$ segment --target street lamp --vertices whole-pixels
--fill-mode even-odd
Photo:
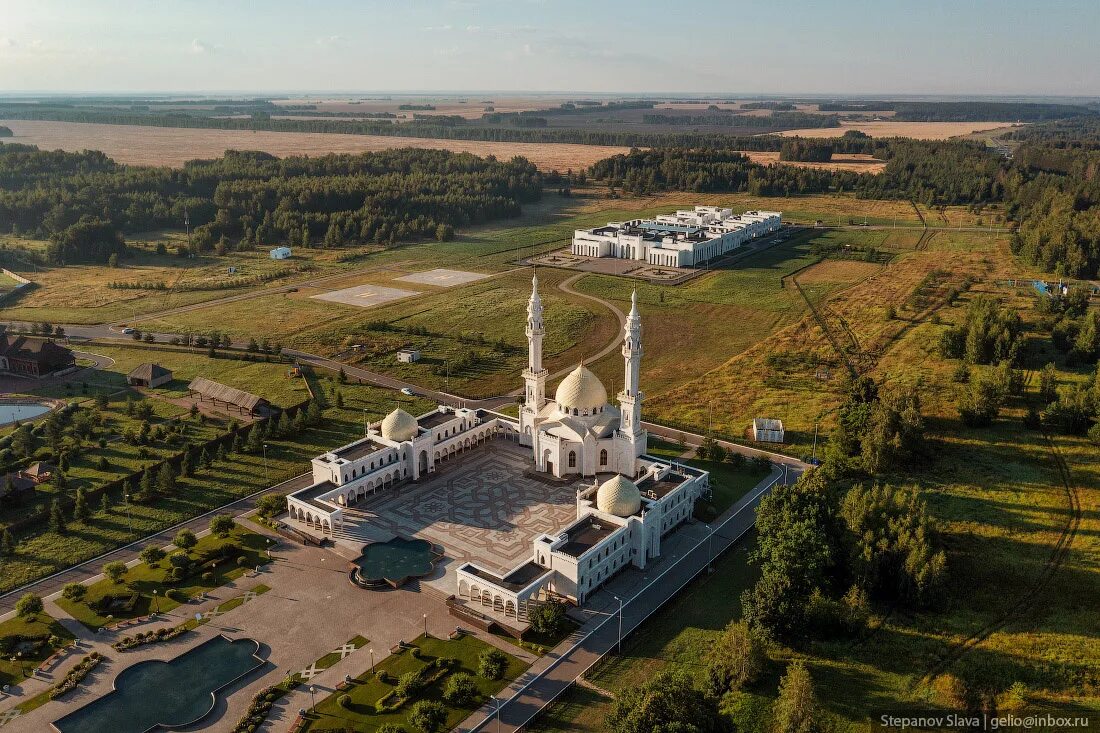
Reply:
[[[263,453],[265,476],[265,483],[269,482],[268,464],[267,457],[267,450],[268,446],[265,442],[263,445]]]
[[[375,665],[373,651],[372,647],[369,651],[371,662],[371,669],[372,675],[374,674],[375,670]]]
[[[499,697],[494,696],[494,700],[496,705],[496,727],[497,733],[500,733],[501,718],[500,709],[500,701]]]
[[[618,638],[616,648],[616,654],[621,654],[622,628],[622,622],[623,600],[616,596],[612,596],[619,603],[618,616]]]
[[[427,625],[427,617],[428,617],[426,613],[424,613],[423,616],[424,630],[424,634],[426,638],[428,636]]]
[[[311,702],[312,712],[316,713],[315,696],[315,689],[316,689],[314,685],[310,685],[309,690],[311,697]]]
[[[368,433],[368,413],[367,408],[362,408],[363,416],[364,433],[364,437],[366,437]]]
[[[132,521],[130,499],[130,494],[126,493],[124,496],[125,506],[126,504],[128,527],[128,533],[133,535],[132,525]]]
[[[154,588],[153,593],[154,603],[155,607],[154,614],[159,614],[159,597],[158,599],[159,590]]]
[[[708,541],[707,556],[708,561],[707,566],[707,570],[708,574],[713,572],[712,562],[713,556],[713,530],[709,524],[704,526],[708,532],[707,543]]]

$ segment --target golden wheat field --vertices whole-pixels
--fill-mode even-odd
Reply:
[[[1019,125],[995,121],[981,122],[913,122],[876,120],[867,122],[849,121],[840,121],[840,127],[787,130],[776,134],[784,136],[793,136],[815,138],[826,138],[839,137],[849,130],[858,130],[872,137],[907,137],[916,139],[939,140],[1002,128],[1006,130]]]
[[[28,120],[0,120],[0,124],[10,127],[15,135],[11,142],[37,145],[41,148],[75,151],[86,149],[101,150],[116,161],[127,164],[180,166],[190,159],[219,157],[228,149],[264,151],[278,156],[368,152],[403,147],[452,150],[484,156],[493,155],[503,160],[522,155],[543,170],[578,170],[606,157],[629,151],[624,147],[555,143],[525,143],[451,140],[331,133],[310,133],[172,128]]]

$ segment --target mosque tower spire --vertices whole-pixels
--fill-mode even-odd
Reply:
[[[644,454],[646,447],[646,437],[642,425],[641,406],[643,395],[639,385],[641,359],[643,354],[641,317],[638,308],[636,287],[631,295],[631,308],[626,320],[622,353],[624,360],[625,374],[623,388],[618,397],[621,408],[621,431],[624,436],[633,446],[634,457]]]
[[[522,372],[525,385],[524,405],[520,412],[521,434],[521,442],[530,445],[535,428],[539,420],[538,415],[546,403],[545,393],[547,373],[542,364],[544,331],[543,306],[538,290],[537,274],[532,275],[532,291],[528,302],[526,332],[529,348],[528,367]]]

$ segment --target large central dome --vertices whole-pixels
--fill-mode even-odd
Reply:
[[[599,486],[596,497],[596,505],[600,511],[617,516],[624,517],[634,515],[641,507],[641,498],[639,489],[632,481],[621,475],[617,474]]]
[[[607,392],[599,378],[582,364],[581,364],[561,381],[555,393],[555,402],[564,413],[575,409],[592,411],[600,409],[607,405]]]

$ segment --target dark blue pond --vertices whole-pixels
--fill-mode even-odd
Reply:
[[[220,635],[167,662],[161,661],[141,662],[122,671],[115,679],[114,691],[56,721],[53,725],[62,733],[143,733],[157,727],[181,727],[198,721],[213,709],[216,692],[266,663],[257,656],[258,643],[250,639],[231,640]]]

